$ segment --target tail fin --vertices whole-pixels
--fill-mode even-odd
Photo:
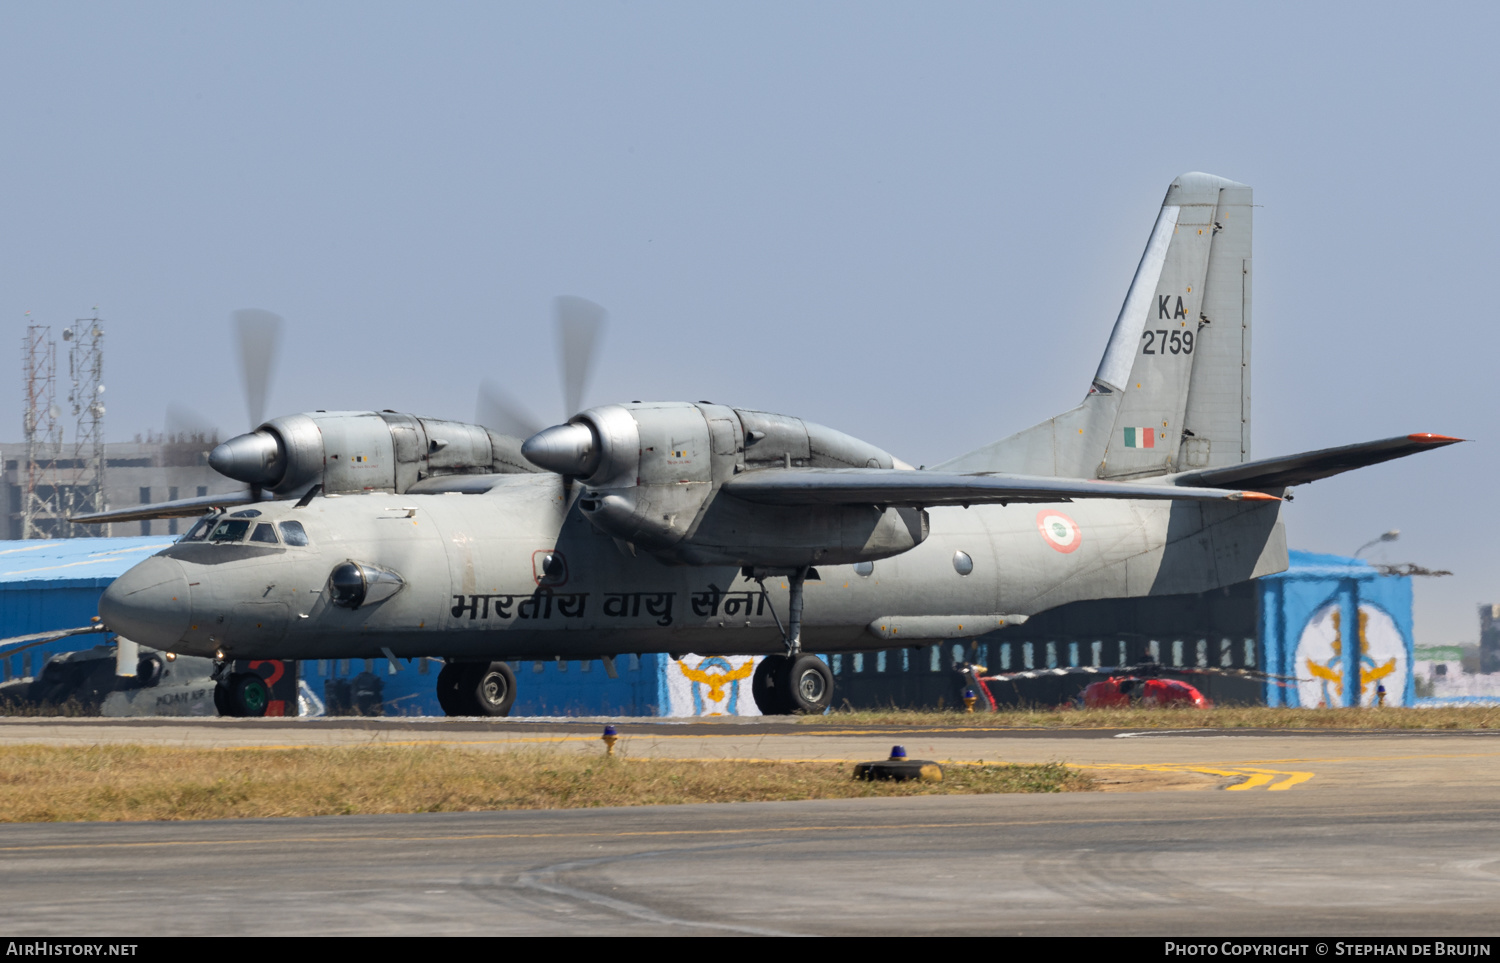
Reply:
[[[949,471],[996,471],[1063,477],[1139,477],[1240,463],[1249,458],[1250,408],[1250,275],[1252,190],[1247,186],[1205,173],[1180,175],[1170,186],[1087,397],[1080,406],[1024,431],[935,467]]]

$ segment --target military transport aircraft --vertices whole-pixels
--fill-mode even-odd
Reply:
[[[505,715],[517,684],[507,659],[604,659],[625,652],[765,654],[751,687],[763,713],[820,712],[832,701],[832,674],[812,652],[851,652],[974,637],[1074,600],[1199,592],[1282,570],[1288,565],[1280,499],[1287,487],[1458,441],[1434,434],[1414,434],[1298,455],[1250,459],[1251,188],[1216,176],[1191,172],[1172,182],[1083,403],[1041,424],[926,470],[916,470],[875,445],[795,417],[704,402],[628,403],[589,408],[524,439],[479,426],[388,412],[317,411],[275,418],[215,449],[210,464],[250,487],[246,493],[103,513],[79,521],[107,521],[208,513],[177,543],[126,572],[102,596],[99,613],[109,631],[159,649],[220,660],[442,657],[439,698],[449,715]]]

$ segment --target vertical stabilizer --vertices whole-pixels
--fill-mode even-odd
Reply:
[[[996,471],[1067,477],[1137,477],[1232,463],[1248,458],[1249,408],[1249,281],[1251,188],[1200,172],[1179,176],[1170,186],[1087,396],[1078,407],[1010,437],[935,467],[953,471]]]

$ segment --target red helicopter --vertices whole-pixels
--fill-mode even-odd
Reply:
[[[1212,708],[1212,703],[1195,687],[1176,679],[1125,677],[1113,677],[1089,684],[1078,699],[1084,708],[1126,707],[1189,706],[1196,708]]]
[[[963,662],[956,667],[963,676],[967,687],[965,695],[973,695],[978,706],[995,712],[1000,707],[990,688],[990,683],[1006,683],[1024,679],[1083,674],[1107,676],[1087,685],[1072,703],[1082,708],[1125,707],[1178,707],[1204,709],[1212,708],[1212,703],[1198,688],[1184,681],[1161,677],[1163,673],[1195,675],[1222,675],[1260,680],[1283,686],[1283,678],[1256,670],[1203,667],[1170,667],[1149,660],[1132,666],[1082,666],[1034,670],[990,675],[985,666]]]

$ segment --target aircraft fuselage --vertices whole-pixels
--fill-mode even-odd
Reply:
[[[439,656],[464,660],[552,658],[586,659],[626,652],[781,653],[788,601],[786,578],[769,577],[762,588],[735,567],[668,565],[598,532],[573,505],[579,490],[554,475],[517,475],[482,495],[364,494],[315,498],[303,508],[288,502],[260,503],[249,527],[298,521],[308,544],[289,544],[285,534],[268,541],[181,541],[127,572],[108,589],[99,609],[107,625],[134,641],[187,655],[303,659]],[[976,636],[1061,604],[1082,599],[1197,592],[1284,569],[1287,560],[1278,504],[1233,504],[1100,500],[1049,505],[1019,504],[930,509],[930,536],[914,550],[862,566],[818,566],[818,578],[807,582],[803,640],[810,652],[857,651]],[[347,561],[399,576],[402,586],[392,595],[351,608],[337,603],[330,573]]]

